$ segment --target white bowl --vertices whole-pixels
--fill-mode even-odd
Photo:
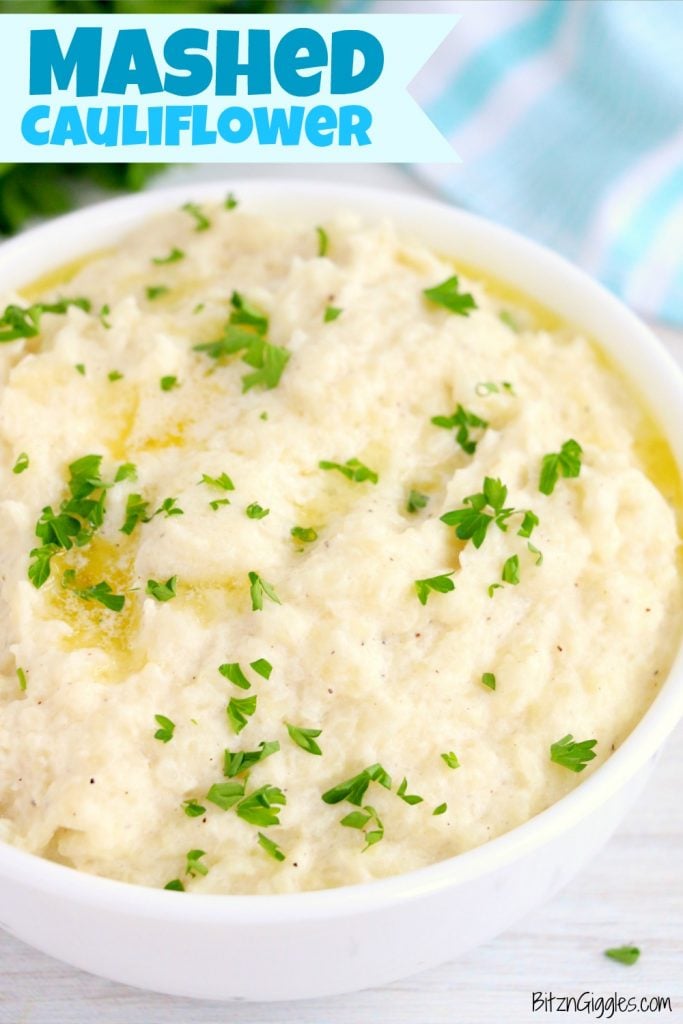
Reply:
[[[639,725],[608,761],[568,796],[520,827],[473,850],[426,868],[383,880],[324,891],[268,896],[182,894],[135,886],[84,874],[0,843],[0,925],[37,948],[90,972],[133,985],[173,994],[218,999],[277,1000],[331,995],[382,984],[443,962],[492,937],[553,894],[604,844],[639,792],[664,741],[683,713],[683,656],[680,651],[669,677]],[[431,200],[365,189],[286,182],[238,185],[240,202],[263,209],[299,211],[314,222],[341,207],[370,217],[388,216],[430,245],[509,282],[592,335],[634,381],[675,453],[680,468],[683,464],[683,375],[649,330],[606,290],[555,254],[511,232],[468,213]],[[98,205],[50,223],[0,246],[1,287],[19,286],[76,257],[111,244],[153,212],[178,206],[187,200],[220,200],[228,192],[225,184],[159,191]]]

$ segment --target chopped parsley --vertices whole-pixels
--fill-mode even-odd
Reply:
[[[460,767],[460,763],[456,754],[452,751],[450,752],[442,753],[440,756],[445,763],[450,769],[454,770]]]
[[[27,675],[25,671],[21,666],[16,669],[16,673],[19,685],[20,690],[24,693],[27,689]]]
[[[165,890],[173,891],[177,891],[184,892],[185,888],[181,880],[175,879],[168,882],[164,887]]]
[[[342,308],[332,306],[328,305],[325,310],[323,320],[326,323],[332,322],[338,318],[341,314],[343,312]]]
[[[123,463],[117,470],[114,479],[115,483],[127,480],[135,481],[137,478],[137,469],[135,465],[131,463]]]
[[[175,724],[167,717],[160,714],[155,714],[155,720],[160,728],[154,733],[154,738],[164,743],[169,742],[173,737],[175,728]]]
[[[625,945],[620,947],[611,948],[604,951],[605,956],[619,963],[629,966],[634,965],[639,959],[641,952],[639,948],[631,945]]]
[[[543,553],[530,541],[528,541],[527,546],[530,553],[535,556],[535,565],[540,566],[543,562]]]
[[[374,484],[377,484],[379,478],[377,473],[365,465],[356,458],[351,458],[343,464],[324,460],[319,462],[319,468],[326,470],[330,470],[339,472],[349,480],[358,483],[369,481]]]
[[[257,573],[252,571],[248,573],[248,577],[250,584],[250,593],[253,611],[259,611],[263,610],[264,596],[276,604],[282,604],[273,586]]]
[[[516,554],[509,557],[504,563],[501,577],[504,582],[509,584],[516,585],[520,583],[519,570],[519,558]]]
[[[206,799],[213,803],[220,808],[227,811],[231,808],[243,798],[245,789],[245,782],[226,782],[213,784],[207,794]]]
[[[142,498],[142,495],[135,493],[130,493],[127,498],[125,513],[125,519],[120,531],[129,536],[133,533],[138,523],[146,523],[150,521],[149,512],[149,503]]]
[[[577,773],[582,772],[590,761],[597,756],[593,749],[597,744],[597,740],[593,739],[579,742],[574,742],[572,734],[568,734],[550,746],[550,761]]]
[[[79,308],[86,312],[90,312],[91,304],[88,299],[82,298],[70,299],[66,298],[51,304],[37,303],[25,308],[15,305],[8,305],[0,319],[0,344],[11,342],[18,339],[37,337],[40,333],[40,324],[42,316],[47,313],[58,314],[64,314],[70,306]]]
[[[364,769],[355,776],[334,786],[322,795],[322,800],[329,804],[335,804],[345,800],[357,806],[361,806],[366,792],[371,782],[376,782],[387,789],[391,789],[392,781],[389,775],[378,762]]]
[[[318,257],[324,257],[327,255],[329,247],[329,237],[325,229],[320,226],[316,227],[316,231],[318,238]]]
[[[471,310],[477,309],[477,305],[471,293],[462,293],[459,289],[459,280],[456,274],[437,285],[424,290],[423,294],[429,301],[444,307],[454,314],[465,316],[469,316]]]
[[[205,851],[197,849],[189,851],[186,856],[186,864],[185,873],[191,877],[195,877],[199,875],[206,876],[209,870],[207,866],[200,861],[206,855]]]
[[[455,439],[465,453],[471,455],[475,453],[480,436],[476,440],[470,436],[470,429],[485,430],[489,425],[488,421],[465,409],[462,405],[458,404],[454,413],[450,416],[436,416],[431,419],[431,424],[448,430],[456,429]]]
[[[518,514],[522,515],[522,522],[517,532],[519,536],[528,538],[539,521],[537,516],[532,511],[504,507],[508,489],[498,478],[484,477],[482,492],[463,498],[464,507],[447,513],[440,517],[442,522],[456,527],[456,536],[463,540],[471,539],[475,547],[479,548],[485,540],[489,526],[494,522],[504,533],[507,529],[507,520],[512,516]]]
[[[202,474],[201,483],[226,491],[232,491],[235,489],[234,484],[230,477],[226,473],[222,472],[218,477],[214,477],[207,474]]]
[[[112,370],[107,374],[109,382],[116,382],[122,379],[124,375],[118,370]]]
[[[253,716],[256,710],[257,700],[257,695],[244,698],[230,698],[226,711],[229,723],[236,734],[240,733],[248,723],[248,719]]]
[[[242,799],[237,805],[236,812],[239,817],[251,824],[262,827],[267,827],[280,824],[279,813],[279,808],[285,805],[287,801],[284,793],[277,787],[268,784],[261,787]]]
[[[456,588],[452,578],[454,571],[430,578],[415,580],[415,586],[418,598],[422,605],[426,605],[430,591],[432,591],[444,594],[452,591]]]
[[[175,247],[173,247],[167,256],[158,258],[153,258],[152,263],[156,265],[167,265],[182,260],[185,256],[185,252]]]
[[[286,856],[278,845],[274,841],[270,839],[262,832],[258,832],[258,843],[264,850],[267,854],[280,863],[285,860]]]
[[[251,684],[243,672],[238,663],[226,663],[219,666],[218,672],[235,685],[242,689],[247,689],[251,688]]]
[[[269,513],[271,509],[264,509],[261,505],[256,502],[252,502],[246,509],[245,512],[248,518],[258,520],[265,518]]]
[[[494,674],[490,672],[486,672],[482,674],[481,681],[484,686],[492,690],[496,691],[496,678]]]
[[[227,506],[231,504],[229,499],[224,498],[222,499],[215,499],[209,502],[209,506],[215,511],[220,507]]]
[[[561,446],[560,452],[547,454],[543,456],[539,481],[539,490],[546,495],[552,494],[560,475],[566,478],[575,478],[579,476],[581,467],[582,448],[575,440],[570,439]]]
[[[443,815],[447,810],[447,803],[442,803],[435,808],[432,813],[433,816]]]
[[[311,543],[317,539],[318,535],[315,529],[311,527],[294,526],[290,532],[292,537],[305,543]]]
[[[215,341],[194,346],[194,350],[205,353],[216,360],[239,353],[246,364],[254,368],[254,372],[244,375],[242,379],[243,393],[260,384],[269,389],[276,387],[291,355],[285,348],[273,345],[266,338],[269,322],[267,315],[247,301],[240,293],[232,292],[231,303],[233,308],[224,330],[223,337]]]
[[[176,596],[177,576],[173,576],[164,583],[159,582],[151,579],[147,581],[146,589],[146,593],[160,602],[167,602]]]
[[[206,808],[194,799],[188,799],[183,802],[184,813],[189,817],[193,818],[202,816],[206,812]]]
[[[223,772],[226,777],[232,778],[245,772],[258,763],[280,750],[280,745],[278,741],[261,741],[257,750],[253,751],[242,751],[232,752],[226,749],[224,753],[224,767]]]
[[[376,810],[367,804],[361,811],[353,811],[340,820],[340,825],[363,831],[366,844],[362,851],[364,852],[384,838],[384,829],[383,824]]]
[[[411,488],[406,506],[407,513],[415,514],[420,510],[426,507],[429,501],[429,496],[422,493]]]
[[[322,734],[322,729],[314,729],[295,726],[289,723],[285,722],[288,733],[293,742],[306,752],[315,755],[321,755],[322,751],[318,744],[314,741]]]
[[[413,805],[423,802],[423,797],[413,794],[409,794],[407,791],[408,785],[407,778],[404,777],[396,792],[398,797],[408,804]]]
[[[479,397],[484,397],[493,393],[498,393],[505,392],[514,396],[515,392],[512,384],[507,381],[503,381],[498,384],[494,382],[489,381],[485,382],[478,382],[475,387],[475,392]]]
[[[86,368],[84,364],[80,363],[79,364],[75,364],[75,368],[78,373],[83,376],[87,375],[86,374]]]
[[[227,210],[231,210],[235,209],[238,205],[238,201],[233,193],[229,192],[224,202],[224,208]]]
[[[70,590],[87,603],[93,601],[101,604],[108,609],[115,612],[121,612],[125,603],[125,596],[114,594],[110,585],[106,581],[102,581],[93,586],[81,589],[75,586],[75,570],[68,569],[63,573],[62,586]]]
[[[170,376],[165,376],[160,379],[160,386],[162,391],[168,392],[179,386],[177,377],[172,375],[168,375]]]
[[[202,211],[199,205],[193,202],[188,202],[183,205],[181,209],[192,217],[195,222],[195,231],[199,232],[206,230],[211,226],[211,222]]]
[[[111,311],[110,306],[106,304],[102,306],[102,307],[98,315],[101,324],[104,328],[108,330],[111,328],[111,324],[106,318],[110,315]]]
[[[168,286],[164,285],[153,285],[146,288],[146,296],[149,301],[152,301],[165,295],[168,294],[169,290]]]
[[[269,679],[273,669],[272,664],[264,658],[260,658],[250,663],[250,667],[262,677],[267,680]]]
[[[16,460],[12,471],[16,476],[26,471],[29,467],[30,462],[28,454],[22,451]]]

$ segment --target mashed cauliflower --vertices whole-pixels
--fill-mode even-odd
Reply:
[[[160,217],[32,303],[19,293],[3,295],[0,336],[0,836],[12,844],[83,871],[151,886],[221,893],[286,892],[360,882],[423,866],[472,848],[522,823],[568,793],[622,742],[653,700],[679,640],[681,609],[674,502],[643,459],[646,419],[629,390],[586,339],[565,329],[545,330],[533,313],[471,276],[389,225],[336,216],[320,226],[261,217],[231,203],[219,208],[187,207]]]

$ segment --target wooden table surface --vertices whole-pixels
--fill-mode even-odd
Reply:
[[[647,786],[630,815],[598,857],[557,897],[494,941],[453,962],[393,985],[348,996],[298,1003],[260,1004],[217,1004],[149,994],[90,976],[38,953],[0,931],[0,1024],[223,1024],[503,1024],[515,1024],[554,1019],[564,1022],[599,1020],[599,1012],[532,1012],[532,992],[569,995],[671,997],[672,1011],[610,1014],[607,1008],[601,1020],[683,1023],[683,723],[673,734]],[[172,171],[165,176],[167,182],[247,177],[302,176],[354,181],[418,192],[422,189],[399,169],[387,165],[362,167],[244,167],[206,166]],[[607,960],[601,953],[606,947],[635,942],[643,950],[639,963],[629,968]],[[683,366],[683,331],[655,328]]]

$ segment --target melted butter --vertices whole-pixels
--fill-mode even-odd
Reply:
[[[518,288],[479,268],[463,262],[450,260],[458,273],[484,284],[487,292],[492,298],[522,311],[530,317],[535,330],[542,330],[553,332],[570,329],[572,325],[539,301],[524,292]]]
[[[35,302],[47,294],[67,284],[82,270],[98,259],[111,254],[112,250],[102,249],[87,254],[47,272],[20,289],[22,295],[26,297],[30,302]]]
[[[140,628],[141,604],[137,594],[131,592],[138,584],[134,572],[135,540],[121,534],[121,539],[114,542],[95,536],[88,545],[57,554],[53,560],[53,582],[46,597],[50,613],[68,625],[71,632],[62,642],[65,649],[71,651],[92,647],[103,651],[109,659],[108,677],[118,678],[140,670],[147,659],[136,643]],[[73,569],[76,574],[75,586],[82,590],[105,580],[115,593],[125,595],[125,604],[121,612],[112,611],[95,601],[85,601],[72,591],[63,587],[60,582],[65,569]]]

